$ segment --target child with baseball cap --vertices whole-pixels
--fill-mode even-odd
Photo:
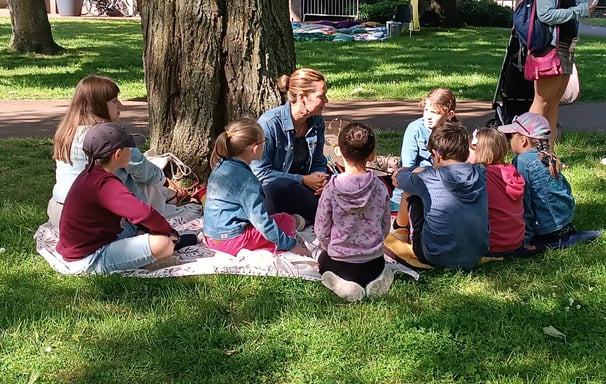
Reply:
[[[89,160],[88,166],[75,180],[66,197],[59,225],[59,239],[56,249],[69,264],[71,270],[75,273],[89,272],[100,273],[143,267],[173,255],[179,235],[157,211],[134,196],[114,173],[119,169],[127,166],[130,159],[130,148],[135,148],[144,144],[145,138],[139,135],[129,135],[124,127],[116,123],[108,122],[91,127],[84,138],[83,149]],[[138,227],[142,227],[148,233],[140,234]]]
[[[511,149],[516,155],[512,162],[525,181],[524,194],[524,210],[525,232],[524,246],[528,249],[540,252],[550,244],[559,243],[576,231],[572,221],[575,209],[575,203],[571,190],[571,186],[561,172],[561,163],[554,153],[549,151],[550,124],[544,116],[532,112],[528,112],[514,118],[511,124],[500,126],[499,130],[509,136]]]

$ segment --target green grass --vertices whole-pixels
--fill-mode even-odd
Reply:
[[[582,22],[585,24],[603,27],[606,27],[606,18],[602,17],[593,17],[589,18],[583,18]]]
[[[0,247],[7,249],[0,257],[0,383],[523,383],[601,383],[606,381],[606,263],[605,236],[592,243],[535,257],[485,265],[468,274],[448,272],[423,272],[419,282],[400,276],[384,299],[348,305],[317,283],[287,279],[216,275],[171,279],[135,279],[116,276],[76,277],[57,275],[36,252],[32,234],[46,218],[45,209],[54,181],[50,139],[0,139]],[[334,44],[330,43],[297,43],[298,65],[316,67],[328,75],[331,99],[352,99],[355,87],[370,90],[362,98],[418,99],[433,86],[448,85],[462,98],[491,100],[509,33],[501,29],[465,29],[454,31],[429,30],[383,43]],[[58,57],[14,55],[0,49],[0,99],[69,99],[76,81],[90,73],[108,74],[119,82],[124,99],[145,98],[141,57],[140,27],[136,21],[104,21],[51,19],[55,38],[69,53]],[[571,182],[578,206],[574,222],[580,229],[602,229],[606,212],[606,168],[598,164],[606,146],[605,135],[567,133],[557,152],[570,167],[564,174]],[[606,100],[603,69],[605,39],[584,37],[577,50],[584,100]],[[401,132],[377,132],[379,154],[398,154]],[[0,18],[0,48],[7,44],[11,28],[7,18]],[[542,328],[551,325],[567,335],[565,341],[544,335]]]
[[[38,225],[46,220],[45,210],[54,180],[50,139],[9,139],[0,141],[0,246],[7,249],[0,257],[0,382],[5,383],[470,383],[601,383],[606,381],[606,236],[596,242],[536,257],[484,265],[469,274],[446,272],[423,272],[418,283],[407,277],[399,277],[383,299],[348,305],[317,283],[297,280],[224,275],[152,280],[113,276],[79,277],[57,275],[36,252],[32,236]],[[605,135],[567,133],[557,150],[570,167],[565,173],[573,187],[578,207],[574,222],[580,229],[598,229],[604,226],[606,191],[606,168],[598,164],[606,144]],[[399,133],[377,132],[381,155],[398,150]],[[542,328],[552,325],[567,336],[564,341],[544,335]]]
[[[328,98],[335,100],[366,99],[391,99],[418,100],[431,89],[440,86],[449,86],[461,100],[492,100],[510,33],[508,29],[488,28],[466,28],[453,30],[435,29],[423,29],[412,36],[400,36],[383,43],[370,42],[366,43],[296,42],[297,66],[317,68],[325,74],[329,83]],[[69,51],[61,56],[22,55],[10,54],[7,49],[10,33],[10,19],[0,17],[0,99],[65,99],[71,97],[75,84],[84,76],[90,74],[108,75],[116,80],[121,87],[123,99],[144,99],[146,94],[142,64],[142,39],[139,21],[132,20],[50,19],[55,40]],[[606,38],[584,37],[577,47],[577,60],[582,84],[581,101],[606,100],[606,89],[603,85],[606,79],[602,63],[606,62]]]

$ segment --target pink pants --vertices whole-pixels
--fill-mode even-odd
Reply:
[[[243,233],[234,238],[225,240],[218,240],[206,237],[207,244],[210,248],[230,254],[235,256],[242,249],[257,250],[261,249],[276,252],[276,244],[268,240],[253,226],[249,224]],[[286,213],[277,213],[270,216],[284,233],[289,236],[294,236],[296,231],[296,224],[293,216]]]

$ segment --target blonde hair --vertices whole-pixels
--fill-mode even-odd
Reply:
[[[67,111],[58,127],[54,136],[53,159],[72,164],[70,153],[72,144],[77,131],[78,127],[84,125],[88,126],[110,121],[110,117],[107,105],[107,102],[117,97],[120,91],[118,85],[112,80],[106,77],[96,76],[87,76],[80,81],[77,85]]]
[[[314,83],[321,82],[326,82],[323,74],[316,70],[309,68],[303,68],[294,71],[291,75],[282,75],[278,80],[278,87],[281,92],[287,94],[288,100],[293,104],[296,100],[297,95],[301,94],[306,95],[315,91]]]
[[[559,159],[554,153],[549,150],[549,139],[541,139],[531,138],[526,136],[530,141],[533,146],[537,149],[538,153],[539,160],[548,167],[550,174],[557,179],[559,179],[560,172],[562,167]]]
[[[474,145],[472,142],[472,146],[475,150],[475,162],[485,165],[494,165],[503,164],[506,156],[509,150],[509,144],[505,134],[494,128],[487,128],[474,131],[474,137],[477,141]]]
[[[421,101],[420,104],[421,109],[424,109],[427,103],[440,109],[443,113],[447,113],[451,111],[455,111],[456,107],[456,100],[455,96],[451,90],[447,88],[443,87],[439,87],[431,90]]]
[[[263,130],[259,124],[253,119],[249,118],[244,118],[230,123],[220,135],[216,139],[210,159],[210,164],[213,168],[222,160],[226,158],[235,157],[241,154],[251,145],[262,142],[264,135]]]

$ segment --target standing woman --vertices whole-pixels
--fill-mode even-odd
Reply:
[[[120,90],[117,84],[112,80],[106,77],[96,76],[86,76],[77,85],[67,111],[60,124],[54,136],[53,151],[53,158],[56,163],[56,182],[54,186],[47,210],[50,224],[54,227],[58,228],[64,201],[73,183],[82,170],[86,167],[88,160],[83,148],[84,137],[91,126],[107,122],[115,122],[119,121],[122,104],[118,98]],[[131,153],[131,159],[127,167],[116,171],[116,174],[133,194],[142,201],[147,202],[144,191],[143,186],[149,184],[162,185],[165,181],[165,177],[161,169],[149,162],[137,148],[132,148]]]
[[[267,140],[261,160],[252,161],[251,167],[262,184],[265,195],[264,203],[269,214],[282,212],[301,215],[309,224],[314,222],[320,194],[327,181],[327,163],[323,153],[325,124],[321,113],[328,100],[326,96],[326,83],[323,75],[314,69],[305,68],[294,71],[290,76],[282,75],[278,80],[278,85],[281,92],[286,93],[288,101],[283,105],[267,111],[258,119]]]
[[[551,45],[557,48],[562,67],[562,75],[547,77],[534,81],[535,92],[534,99],[529,111],[543,115],[548,120],[551,130],[549,142],[549,150],[553,153],[557,132],[558,111],[560,100],[566,89],[573,68],[575,47],[578,40],[578,21],[580,16],[588,16],[597,6],[597,0],[590,4],[585,0],[536,0],[536,14],[540,21],[549,25],[552,32],[552,38]]]

